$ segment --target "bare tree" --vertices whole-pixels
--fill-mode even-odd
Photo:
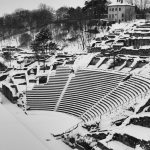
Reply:
[[[86,23],[85,22],[80,20],[79,23],[80,28],[77,32],[78,40],[78,44],[81,45],[83,51],[84,51],[87,45],[86,46],[87,42],[87,39],[85,31],[86,25]]]
[[[132,5],[134,4],[134,0],[127,0],[128,3]]]
[[[53,13],[55,12],[53,8],[43,3],[40,3],[38,7],[40,10],[46,10]]]
[[[143,9],[147,8],[148,6],[149,3],[150,5],[150,0],[141,0],[143,4]]]
[[[150,0],[127,0],[128,3],[135,5],[141,9],[144,9],[148,7],[148,4],[150,4]]]

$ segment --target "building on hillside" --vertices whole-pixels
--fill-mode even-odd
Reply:
[[[125,21],[133,20],[135,17],[135,6],[128,3],[124,0],[115,0],[117,1],[113,2],[109,5],[108,6],[108,20],[110,21],[114,21],[118,22]]]

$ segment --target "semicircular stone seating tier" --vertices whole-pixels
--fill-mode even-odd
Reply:
[[[57,111],[60,112],[67,113],[71,115],[75,115],[75,116],[79,117],[93,105],[99,101],[99,99],[100,99],[106,95],[118,85],[118,84],[127,76],[122,74],[109,72],[96,70],[78,70],[75,75],[76,76],[72,78],[66,90],[58,107]],[[97,114],[95,113],[91,115],[94,117]],[[86,117],[88,118],[91,116],[90,115]],[[106,108],[102,108],[107,110]]]
[[[117,88],[110,92],[110,94],[106,95],[104,98],[100,99],[97,103],[84,113],[81,115],[81,119],[86,122],[94,119],[94,117],[99,117],[107,112],[111,112],[110,111],[115,109],[120,106],[130,102],[136,99],[136,98],[145,94],[150,90],[150,82],[147,81],[143,79],[136,77],[131,77],[131,78],[122,84],[117,87]],[[96,113],[97,115],[97,116],[95,115]]]
[[[70,69],[68,67],[60,66],[61,67],[57,67],[56,71],[56,75],[50,77],[48,83],[42,85],[38,85],[34,87],[31,91],[27,91],[27,104],[30,108],[30,110],[44,110],[53,111],[56,105],[57,101],[58,101],[62,91],[64,88],[68,79],[68,77],[70,73]]]

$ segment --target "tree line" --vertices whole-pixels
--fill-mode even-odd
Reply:
[[[68,24],[68,26],[71,21],[74,23],[78,20],[86,20],[97,19],[106,18],[105,14],[107,14],[107,7],[110,2],[111,1],[105,0],[87,0],[84,5],[83,7],[79,7],[75,8],[71,7],[60,7],[59,9],[55,10],[49,6],[48,6],[44,4],[40,4],[38,8],[35,10],[30,11],[28,10],[22,9],[18,9],[14,12],[11,14],[7,14],[2,17],[0,17],[0,38],[6,38],[12,35],[23,33],[26,31],[35,30],[39,31],[38,30],[42,27],[47,25],[53,22],[59,23],[59,21],[64,21]],[[133,4],[133,1],[136,6],[136,12],[142,14],[143,14],[145,9],[148,11],[146,7],[149,0],[144,0],[142,4],[138,3],[143,1],[138,0],[129,0],[128,0],[129,2]]]
[[[39,5],[38,9],[30,11],[29,10],[21,9],[17,9],[14,13],[5,15],[2,17],[0,17],[0,40],[7,38],[8,38],[14,35],[21,34],[19,41],[20,42],[20,46],[25,46],[30,45],[31,41],[36,37],[33,34],[32,36],[25,32],[29,31],[34,33],[38,33],[43,28],[48,26],[49,25],[52,27],[50,28],[53,39],[54,37],[56,42],[64,41],[67,39],[71,42],[75,41],[75,40],[80,38],[81,41],[84,41],[83,37],[84,31],[89,31],[95,33],[97,32],[96,26],[100,26],[103,24],[99,20],[105,17],[105,14],[107,14],[107,8],[110,2],[107,0],[86,0],[84,6],[75,8],[71,7],[60,7],[59,9],[55,10],[49,6],[42,4]],[[139,3],[137,3],[138,0],[128,0],[129,2],[133,4],[133,1],[136,6],[136,12],[140,14],[144,14],[145,10],[146,9],[148,12],[148,8],[145,8],[146,7],[149,0],[143,1],[146,2],[142,5],[145,7],[140,7]],[[71,37],[67,37],[68,33],[70,33]],[[91,29],[94,25],[95,29]]]
[[[28,31],[32,29],[36,29],[37,30],[46,25],[59,20],[63,20],[67,19],[70,20],[81,19],[90,17],[99,17],[98,14],[102,14],[107,13],[107,1],[105,0],[91,0],[91,2],[86,0],[85,5],[83,8],[79,7],[75,8],[71,7],[62,7],[55,11],[51,7],[44,4],[40,4],[37,10],[28,11],[30,10],[20,9],[14,10],[16,11],[11,14],[6,14],[2,17],[0,17],[0,36],[1,38],[8,37],[15,34],[22,33],[26,31]]]
[[[1,40],[3,38],[11,37],[10,36],[26,32],[27,31],[29,31],[33,29],[38,30],[43,26],[47,25],[48,24],[53,20],[54,20],[54,14],[53,9],[49,7],[44,4],[40,4],[39,8],[35,10],[29,11],[30,10],[21,9],[17,9],[14,13],[10,14],[7,14],[2,17],[0,17],[0,36]]]

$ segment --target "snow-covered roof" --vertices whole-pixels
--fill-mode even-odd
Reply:
[[[130,4],[128,2],[124,1],[122,3],[120,2],[114,1],[116,2],[113,1],[112,3],[107,6],[135,6]]]
[[[150,45],[144,45],[146,46],[142,46],[138,49],[150,49]]]
[[[150,31],[150,28],[137,28],[135,29],[133,30],[135,31]]]

